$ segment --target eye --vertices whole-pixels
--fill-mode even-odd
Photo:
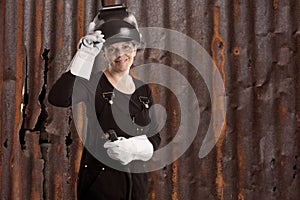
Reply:
[[[116,51],[114,47],[107,47],[106,50],[108,53],[114,53]]]
[[[122,49],[127,51],[132,49],[132,46],[130,44],[126,44],[122,46]]]

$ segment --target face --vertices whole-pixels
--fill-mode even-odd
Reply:
[[[118,42],[104,47],[104,53],[107,60],[110,64],[111,69],[115,71],[116,72],[120,72],[129,71],[130,67],[132,66],[137,49],[135,44],[132,42]]]

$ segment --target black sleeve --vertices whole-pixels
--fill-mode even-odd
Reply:
[[[66,72],[58,79],[50,90],[48,95],[48,99],[49,103],[55,106],[62,107],[67,107],[71,106],[72,100],[72,96],[74,83],[76,78],[76,76],[72,74],[68,71],[69,72]]]
[[[159,133],[155,134],[155,135],[148,138],[151,143],[153,146],[154,150],[157,150],[160,144],[161,140],[160,134]]]

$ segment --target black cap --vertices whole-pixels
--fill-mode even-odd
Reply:
[[[108,21],[104,23],[98,28],[95,29],[97,30],[101,30],[104,36],[105,41],[104,45],[109,45],[118,42],[130,41],[132,40],[138,43],[140,43],[140,35],[136,27],[129,23],[123,20],[118,19],[114,19]]]

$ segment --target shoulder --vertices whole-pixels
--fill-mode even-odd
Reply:
[[[99,82],[102,78],[102,76],[103,72],[95,72],[97,73],[92,73],[89,80],[86,79],[81,77],[76,77],[76,79],[75,83],[79,86],[83,86],[87,88],[94,89],[96,88],[99,83]]]

